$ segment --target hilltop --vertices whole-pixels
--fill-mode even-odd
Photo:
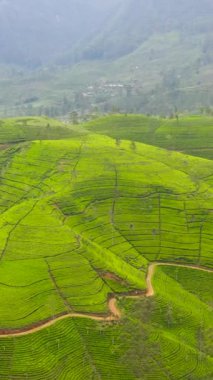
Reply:
[[[106,117],[98,118],[89,123],[85,124],[86,128],[94,132],[110,136],[118,140],[127,140],[141,142],[155,146],[158,146],[172,151],[174,150],[183,152],[192,155],[206,158],[213,159],[213,150],[212,146],[213,136],[213,122],[212,117],[195,115],[196,116],[182,116],[174,115],[173,118],[165,118],[140,115],[129,115],[110,115]]]
[[[0,144],[8,144],[6,147],[10,146],[9,144],[15,144],[20,142],[24,142],[36,140],[49,140],[69,138],[81,135],[86,133],[86,131],[80,127],[76,128],[75,126],[69,126],[62,122],[57,120],[44,117],[22,117],[16,118],[4,119],[0,120]]]

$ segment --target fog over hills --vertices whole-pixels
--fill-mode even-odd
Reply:
[[[117,3],[113,1],[104,2],[88,0],[35,0],[0,0],[0,61],[5,63],[22,64],[39,64],[49,62],[54,59],[59,54],[66,51],[66,49],[71,49],[80,40],[96,31],[107,17],[111,8]]]
[[[86,59],[115,58],[133,51],[154,34],[177,31],[184,35],[207,34],[212,33],[212,19],[213,5],[211,0],[181,0],[177,1],[173,0],[122,0],[99,1],[85,0],[39,0],[35,1],[31,0],[0,0],[0,62],[17,64],[28,63],[40,64],[53,61],[64,54],[70,56],[70,60]]]
[[[157,34],[173,32],[179,32],[182,36],[190,38],[197,34],[208,35],[213,32],[213,25],[212,21],[213,11],[213,4],[211,0],[156,0],[127,0],[122,2],[115,15],[107,23],[103,31],[92,44],[91,50],[87,49],[89,59],[95,50],[97,58],[115,58],[133,51],[141,45],[141,44],[152,36]]]
[[[168,114],[177,108],[182,111],[195,112],[204,107],[211,107],[213,102],[212,80],[213,76],[213,0],[112,0],[108,1],[100,0],[16,0],[0,0],[0,78],[1,93],[0,98],[0,115],[33,114],[45,114],[53,116],[63,115],[73,110],[89,113],[94,107],[103,112],[109,112],[112,108],[130,112],[164,113]],[[104,87],[106,83],[115,85],[114,89]],[[123,92],[118,89],[123,85]]]

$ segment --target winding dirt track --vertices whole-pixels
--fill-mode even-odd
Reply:
[[[36,323],[32,325],[21,328],[13,329],[0,329],[0,338],[4,338],[15,337],[23,336],[35,333],[53,325],[57,322],[69,318],[84,318],[91,319],[97,321],[102,321],[109,322],[116,321],[120,320],[122,315],[120,310],[117,305],[117,297],[129,297],[133,298],[144,297],[150,297],[154,295],[154,289],[152,283],[152,279],[154,275],[157,266],[168,266],[189,268],[206,272],[213,273],[213,269],[209,269],[201,266],[174,263],[154,262],[149,265],[146,278],[146,283],[147,287],[146,291],[132,291],[124,293],[113,294],[109,296],[108,301],[108,306],[110,313],[107,315],[103,315],[84,313],[63,313],[59,315],[54,316],[50,318]]]

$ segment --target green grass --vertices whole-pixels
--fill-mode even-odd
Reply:
[[[155,131],[155,137],[165,128],[172,130],[176,121],[155,119],[138,116],[116,116],[95,121],[86,127],[93,132],[87,132],[81,127],[62,126],[62,135],[57,121],[34,119],[19,126],[19,120],[7,120],[3,122],[2,137],[9,130],[7,144],[6,137],[0,153],[1,172],[0,181],[0,329],[14,329],[29,326],[62,313],[75,312],[108,314],[108,294],[138,289],[144,290],[146,286],[146,273],[149,263],[158,260],[164,262],[193,264],[212,268],[212,184],[213,163],[208,159],[168,150],[139,142],[140,125],[149,138]],[[88,320],[71,319],[59,322],[50,328],[25,337],[0,339],[0,377],[5,380],[14,379],[136,379],[131,363],[125,366],[121,359],[132,342],[122,342],[123,322],[114,325],[98,323]],[[150,359],[153,373],[143,375],[148,379],[210,379],[212,362],[210,356],[208,334],[212,320],[210,313],[212,274],[181,268],[162,267],[157,269],[154,280],[156,309],[146,327],[150,332],[150,338],[162,345],[160,358]],[[182,134],[178,136],[177,145],[182,140],[187,152],[199,146],[198,137],[206,143],[209,139],[203,132],[199,118],[190,118],[194,132],[190,147],[186,144]],[[120,303],[129,319],[133,313],[135,301],[124,300]],[[123,280],[122,284],[114,280],[105,280],[103,275],[107,272],[113,273]],[[197,346],[198,327],[202,328],[202,348]],[[50,141],[46,127],[47,121],[54,132]],[[210,130],[211,119],[202,119],[206,129]],[[23,137],[24,143],[16,143],[19,135]],[[35,138],[35,130],[39,130],[41,138]],[[153,124],[153,132],[149,131],[149,123]]]

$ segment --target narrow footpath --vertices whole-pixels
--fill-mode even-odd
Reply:
[[[53,316],[45,320],[37,322],[33,325],[15,329],[0,329],[0,338],[4,338],[15,337],[23,336],[35,333],[53,325],[57,322],[69,318],[82,318],[91,319],[97,321],[102,321],[106,322],[119,321],[122,316],[121,310],[117,307],[117,298],[122,297],[132,297],[130,298],[149,297],[154,296],[155,292],[152,284],[152,280],[155,272],[156,267],[161,266],[167,266],[180,267],[204,271],[209,273],[213,273],[213,269],[209,269],[204,267],[193,265],[159,262],[154,262],[149,265],[146,278],[146,291],[137,290],[139,291],[132,291],[124,293],[120,293],[114,294],[109,296],[108,301],[109,315],[101,315],[89,313],[63,313],[59,315]]]

